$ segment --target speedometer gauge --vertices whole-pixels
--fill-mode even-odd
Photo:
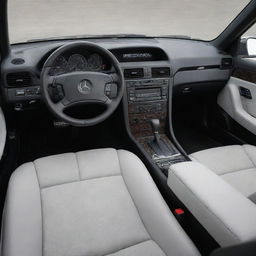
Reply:
[[[102,69],[103,61],[100,55],[95,53],[91,55],[88,60],[88,65],[90,70],[95,71],[100,71]]]
[[[61,55],[57,57],[54,62],[52,67],[49,72],[49,75],[55,75],[55,76],[65,73],[68,63],[64,56]]]
[[[83,71],[87,70],[88,63],[87,62],[87,61],[84,56],[83,56],[79,54],[74,54],[70,56],[68,62],[68,68],[69,72],[79,71]]]

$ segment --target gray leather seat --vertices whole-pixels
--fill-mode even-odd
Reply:
[[[227,146],[214,148],[201,151],[191,154],[190,156],[193,160],[201,163],[206,166],[220,176],[227,182],[242,193],[242,194],[250,199],[256,204],[256,146],[246,145],[241,146],[237,145],[232,146]]]
[[[127,256],[146,255],[199,255],[198,251],[179,225],[167,206],[142,162],[133,154],[123,150],[102,149],[58,155],[39,159],[33,162],[24,164],[15,171],[10,180],[4,212],[1,250],[3,256],[53,256],[66,255],[70,256],[103,255]]]
[[[255,198],[256,186],[256,147],[249,145],[234,145],[209,149],[197,152],[190,155],[192,161],[180,163],[171,166],[169,171],[168,184],[176,195],[219,244],[223,247],[256,240],[256,202]]]

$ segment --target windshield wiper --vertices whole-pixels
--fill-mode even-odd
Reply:
[[[46,41],[59,40],[76,39],[90,39],[107,38],[147,38],[148,36],[141,34],[109,34],[105,35],[84,35],[70,36],[56,37],[42,38],[27,40],[27,42],[35,42]]]

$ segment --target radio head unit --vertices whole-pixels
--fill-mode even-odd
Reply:
[[[139,100],[140,99],[146,98],[155,99],[161,99],[161,88],[159,87],[155,88],[142,88],[144,89],[139,88],[135,88],[135,99]]]
[[[167,100],[168,92],[169,80],[167,79],[149,79],[151,80],[145,79],[147,80],[140,80],[128,81],[126,82],[128,98],[128,102],[132,103],[133,102],[141,102],[159,100]]]

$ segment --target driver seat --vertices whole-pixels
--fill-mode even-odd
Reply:
[[[165,255],[199,255],[198,251],[178,223],[170,211],[153,181],[143,163],[133,154],[127,151],[110,149],[98,149],[74,153],[70,153],[42,158],[32,162],[24,164],[17,169],[10,179],[4,211],[1,250],[3,256],[61,256],[65,255],[76,256],[113,255],[111,256],[148,255],[156,256]]]

